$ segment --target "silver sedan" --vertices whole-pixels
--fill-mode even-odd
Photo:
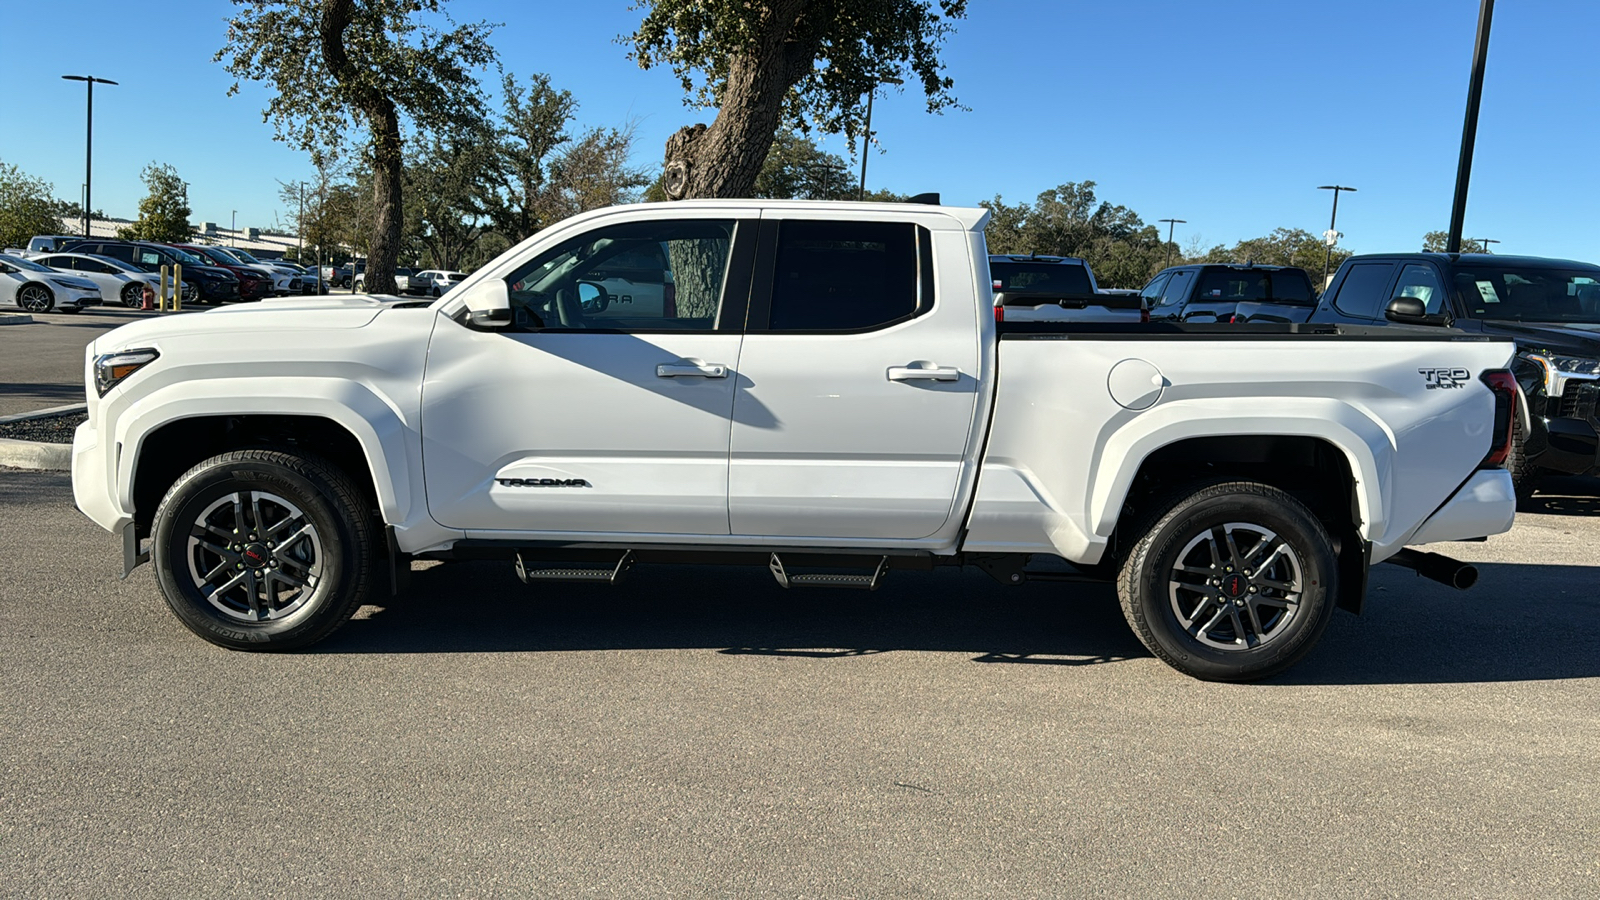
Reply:
[[[63,312],[79,312],[84,306],[101,305],[100,288],[92,282],[48,268],[33,261],[10,255],[0,254],[0,304],[10,302],[26,311],[42,313],[57,309]]]

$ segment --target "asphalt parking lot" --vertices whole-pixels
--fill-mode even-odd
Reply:
[[[896,572],[882,592],[781,592],[763,571],[640,568],[625,586],[529,590],[503,564],[419,564],[410,594],[363,610],[339,634],[308,652],[262,656],[220,650],[189,635],[164,608],[147,566],[122,582],[116,542],[73,510],[65,475],[0,471],[0,734],[0,893],[13,896],[743,896],[1594,897],[1600,874],[1600,629],[1595,484],[1563,482],[1506,536],[1446,549],[1484,564],[1480,586],[1461,594],[1392,566],[1378,566],[1366,615],[1340,614],[1312,658],[1266,684],[1230,687],[1187,680],[1147,655],[1124,626],[1109,588],[1050,585],[1005,588],[978,574]]]
[[[140,318],[162,314],[111,306],[90,309],[76,314],[55,312],[32,315],[33,323],[0,326],[0,416],[84,402],[84,347],[101,334]]]
[[[188,634],[166,610],[147,566],[121,582],[118,543],[75,511],[65,474],[0,471],[0,896],[737,896],[1594,897],[1600,876],[1600,480],[1553,482],[1506,536],[1432,549],[1483,564],[1479,587],[1461,594],[1389,565],[1377,567],[1364,616],[1339,615],[1312,658],[1265,684],[1230,686],[1192,682],[1150,657],[1127,630],[1109,587],[1042,584],[1006,588],[979,574],[895,572],[881,592],[780,591],[764,571],[640,567],[626,585],[527,589],[504,564],[418,564],[410,593],[365,609],[331,640],[299,654],[255,655],[222,651]],[[0,329],[0,413],[80,401],[82,344],[141,313],[113,309]]]

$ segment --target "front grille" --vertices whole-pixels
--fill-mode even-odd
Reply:
[[[1600,397],[1600,386],[1594,382],[1573,380],[1567,382],[1558,407],[1558,416],[1596,421],[1596,407]]]
[[[288,289],[291,291],[299,291],[302,286],[302,281],[298,278],[292,278],[289,282]]]

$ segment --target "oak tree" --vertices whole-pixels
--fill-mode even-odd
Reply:
[[[714,122],[683,127],[667,139],[662,184],[668,198],[750,197],[780,125],[848,135],[853,141],[862,131],[864,110],[860,100],[891,77],[914,83],[924,94],[929,112],[955,105],[939,54],[954,19],[964,17],[967,0],[638,0],[645,13],[638,30],[623,39],[640,67],[667,66],[680,78],[691,106],[718,109]]]
[[[233,0],[239,8],[228,23],[228,43],[215,55],[236,79],[265,82],[274,90],[263,117],[275,125],[277,137],[310,153],[317,163],[336,159],[351,149],[352,124],[363,126],[365,133],[355,146],[372,171],[373,219],[369,240],[368,289],[382,294],[395,292],[394,271],[402,239],[403,161],[402,127],[406,119],[435,129],[456,122],[468,127],[483,117],[482,93],[475,72],[496,62],[486,22],[457,25],[444,12],[445,0]],[[428,20],[443,20],[446,30],[431,25]]]
[[[0,162],[0,247],[23,247],[33,236],[59,233],[62,227],[62,214],[68,206],[53,198],[53,187],[48,182],[28,175],[13,165]]]

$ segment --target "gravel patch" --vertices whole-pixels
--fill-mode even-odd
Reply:
[[[71,443],[75,428],[87,419],[87,414],[82,411],[61,415],[0,424],[0,438],[4,438],[49,443]]]

